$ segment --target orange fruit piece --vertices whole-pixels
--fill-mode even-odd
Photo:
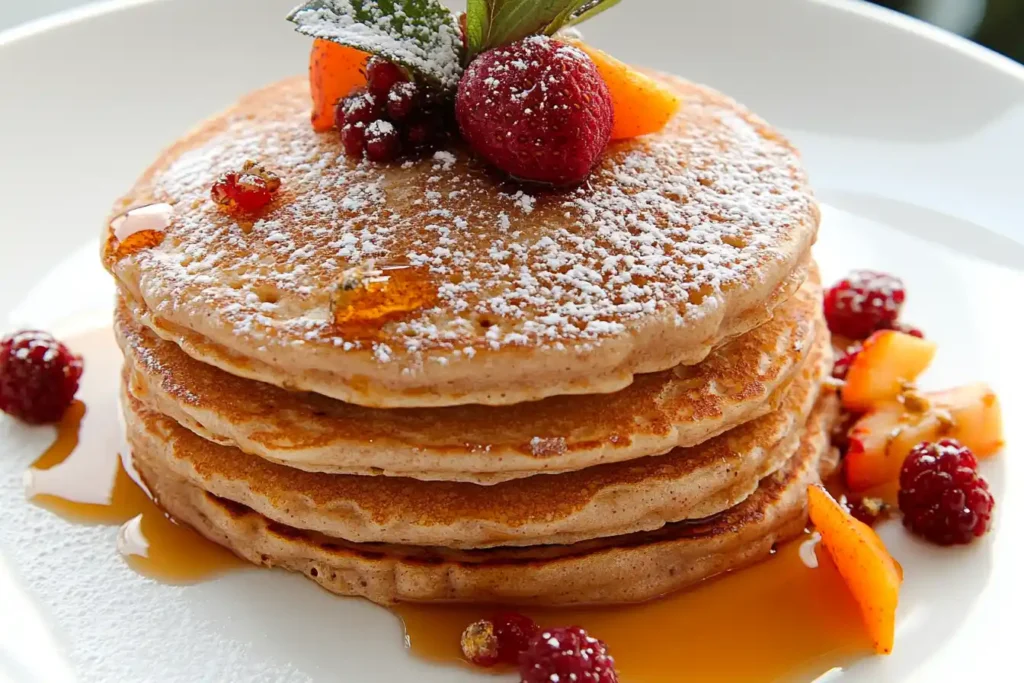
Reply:
[[[937,351],[937,343],[889,329],[873,333],[863,344],[863,349],[856,356],[850,366],[842,392],[842,400],[844,407],[853,412],[864,412],[884,403],[897,400],[905,383],[914,381],[930,364]]]
[[[610,139],[615,140],[632,138],[659,131],[672,119],[681,104],[681,96],[670,87],[638,71],[627,64],[598,49],[577,40],[570,40],[571,44],[585,52],[594,62],[610,93],[613,106],[613,126]]]
[[[807,488],[810,519],[821,535],[822,542],[859,607],[864,624],[878,654],[889,654],[893,650],[895,616],[902,579],[902,569],[888,552],[879,536],[873,529],[856,519],[826,491],[819,486],[812,485]]]
[[[310,60],[309,73],[310,87],[313,103],[313,110],[311,119],[314,129],[321,132],[331,129],[334,125],[334,109],[338,100],[347,96],[356,89],[367,85],[364,69],[369,54],[356,49],[323,39],[316,39],[313,44]]]

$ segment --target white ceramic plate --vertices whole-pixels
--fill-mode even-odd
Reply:
[[[826,211],[817,254],[829,279],[852,267],[869,266],[899,273],[911,291],[906,316],[942,345],[926,383],[938,387],[980,378],[990,381],[1003,397],[1010,448],[986,468],[998,500],[996,532],[967,550],[938,550],[910,540],[896,524],[882,532],[906,571],[894,653],[828,676],[853,681],[1017,680],[1022,562],[1024,468],[1019,461],[1023,401],[1020,308],[1024,263],[1024,69],[959,39],[867,5],[843,1],[631,0],[587,27],[588,38],[623,58],[671,70],[725,90],[786,130],[801,147]],[[280,19],[291,0],[181,0],[108,3],[0,35],[0,328],[32,324],[65,333],[107,313],[111,288],[96,263],[94,235],[108,207],[161,148],[190,126],[252,88],[303,69],[309,44]],[[399,624],[388,613],[361,601],[336,599],[300,577],[267,571],[242,572],[191,587],[170,587],[136,576],[114,554],[114,527],[75,527],[24,501],[21,473],[54,435],[50,428],[29,429],[0,417],[0,677],[20,681],[400,681],[482,681],[472,673],[422,664],[403,653]]]

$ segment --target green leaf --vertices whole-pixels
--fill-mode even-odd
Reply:
[[[552,35],[563,27],[577,24],[617,4],[622,0],[467,0],[467,59],[472,59],[476,54],[535,34]]]
[[[590,0],[581,7],[576,10],[566,25],[573,26],[583,22],[618,4],[622,0]]]
[[[455,90],[462,72],[462,40],[456,17],[438,0],[308,0],[289,13],[287,19],[296,24],[296,30],[306,35],[331,41],[374,54],[405,67],[417,77],[446,91]]]
[[[490,25],[490,5],[487,0],[467,0],[466,25],[466,37],[467,51],[468,55],[474,55],[481,51],[486,38],[486,33]]]

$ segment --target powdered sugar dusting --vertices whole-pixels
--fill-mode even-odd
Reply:
[[[767,262],[795,262],[813,235],[816,210],[795,154],[719,96],[695,88],[688,96],[684,119],[664,135],[614,145],[591,178],[582,186],[562,192],[495,185],[494,176],[458,147],[438,152],[433,157],[395,166],[346,159],[335,135],[314,133],[309,126],[306,95],[298,81],[272,94],[276,106],[245,109],[232,116],[226,126],[174,160],[137,198],[175,204],[175,217],[162,246],[127,257],[113,268],[139,273],[138,286],[151,310],[168,320],[211,320],[264,345],[314,343],[350,350],[370,349],[378,363],[407,362],[411,357],[458,358],[508,346],[588,347],[665,314],[679,327],[716,312],[730,288],[759,277]],[[437,305],[387,325],[379,338],[371,341],[342,337],[330,322],[329,293],[343,269],[372,261],[377,264],[405,264],[422,268],[437,291]],[[210,185],[219,174],[241,166],[248,159],[259,160],[283,180],[279,203],[247,233],[208,199]]]

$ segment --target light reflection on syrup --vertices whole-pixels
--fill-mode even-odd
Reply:
[[[577,624],[604,640],[615,659],[622,683],[676,683],[682,679],[705,683],[745,681],[751,683],[785,680],[811,680],[870,651],[871,645],[862,628],[858,610],[826,552],[817,548],[818,568],[808,568],[800,557],[800,544],[808,537],[783,545],[773,557],[755,566],[711,581],[695,589],[641,605],[612,608],[536,609],[524,610],[543,626]],[[439,606],[402,604],[393,609],[404,622],[408,645],[416,655],[439,662],[460,663],[459,636],[464,626],[495,611],[481,606]]]
[[[35,503],[72,522],[94,524],[123,525],[118,535],[118,550],[132,568],[144,575],[170,583],[191,583],[243,565],[240,559],[191,530],[173,522],[159,509],[126,470],[119,455],[126,452],[118,400],[121,357],[110,329],[101,329],[64,341],[85,358],[85,370],[78,400],[71,406],[58,426],[57,438],[25,474],[26,495]]]

